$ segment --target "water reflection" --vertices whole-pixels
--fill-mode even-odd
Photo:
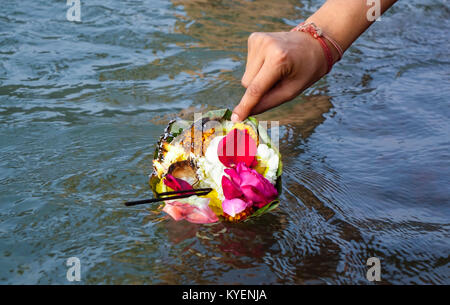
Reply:
[[[302,6],[300,1],[275,1],[267,0],[257,1],[235,0],[231,1],[185,0],[171,0],[175,6],[182,6],[183,10],[183,14],[176,14],[177,20],[175,27],[175,32],[184,34],[189,37],[193,37],[197,42],[195,47],[207,47],[211,49],[228,50],[235,48],[241,49],[246,47],[246,42],[249,33],[253,32],[272,31],[279,31],[287,28],[284,20],[294,20],[302,18],[301,11],[297,9]]]
[[[305,96],[295,102],[288,103],[259,115],[255,117],[262,121],[278,121],[280,126],[286,127],[286,130],[282,136],[280,133],[280,142],[287,143],[292,142],[296,143],[294,139],[288,139],[289,136],[300,136],[304,139],[308,138],[313,133],[315,128],[325,120],[324,114],[329,112],[333,106],[328,96],[318,95],[320,96]],[[287,153],[290,150],[286,150]]]

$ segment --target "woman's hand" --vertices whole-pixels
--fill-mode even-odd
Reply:
[[[241,82],[247,89],[239,104],[233,111],[232,120],[236,122],[244,119],[251,114],[258,114],[281,104],[294,98],[322,77],[327,72],[327,62],[320,44],[309,33],[296,32],[266,33],[253,33],[248,40],[248,56],[246,70]],[[375,18],[369,18],[373,13],[373,7],[365,1],[327,0],[322,7],[306,20],[306,24],[312,22],[337,42],[344,51],[374,22]],[[397,0],[384,0],[379,3],[379,13],[383,13]],[[327,42],[326,42],[332,53],[334,63],[338,58],[337,50]]]
[[[248,55],[246,69],[242,79],[242,85],[247,89],[238,106],[233,110],[232,121],[240,121],[245,119],[250,115],[260,113],[279,105],[294,98],[326,74],[327,68],[327,63],[320,43],[309,34],[302,32],[281,32],[277,33],[252,33],[248,40]]]

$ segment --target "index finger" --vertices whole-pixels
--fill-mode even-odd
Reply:
[[[279,69],[265,62],[258,73],[254,78],[248,87],[238,106],[237,105],[233,111],[233,114],[231,118],[233,122],[237,122],[246,119],[255,105],[259,102],[266,92],[270,90],[281,77],[281,73]]]

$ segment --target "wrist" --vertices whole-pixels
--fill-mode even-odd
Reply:
[[[317,18],[313,15],[304,22],[307,23],[312,23],[316,25],[322,32],[322,34],[327,45],[329,47],[333,57],[333,64],[340,60],[343,56],[343,54],[348,47],[348,46],[340,36],[334,31],[329,28],[326,23],[322,22],[319,18]]]
[[[295,31],[299,32],[303,32],[309,35],[316,40],[322,49],[327,65],[327,69],[326,73],[330,72],[335,62],[339,61],[342,57],[343,53],[342,49],[339,44],[335,40],[325,33],[324,34],[323,30],[313,23],[308,23],[302,22],[291,30],[291,32]]]
[[[347,38],[345,34],[345,30],[340,29],[339,22],[336,22],[334,26],[330,26],[327,21],[322,18],[322,16],[314,14],[305,20],[305,23],[313,23],[319,28],[328,36],[332,38],[342,49],[344,53],[351,43]],[[337,52],[333,46],[331,46],[333,50]]]
[[[341,51],[338,50],[339,46],[337,48],[335,44],[333,44],[328,38],[324,39],[324,40],[330,50],[330,52],[332,56],[332,61],[333,65],[341,59],[342,57]]]

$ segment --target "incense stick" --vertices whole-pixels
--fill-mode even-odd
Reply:
[[[133,206],[143,204],[160,202],[161,201],[178,199],[185,198],[195,195],[200,196],[206,195],[213,190],[210,188],[205,188],[203,189],[181,190],[180,191],[166,192],[157,194],[157,198],[139,200],[135,201],[131,201],[125,202],[125,206]],[[169,196],[171,195],[175,195],[175,196]],[[177,194],[181,194],[180,195],[176,195]]]

